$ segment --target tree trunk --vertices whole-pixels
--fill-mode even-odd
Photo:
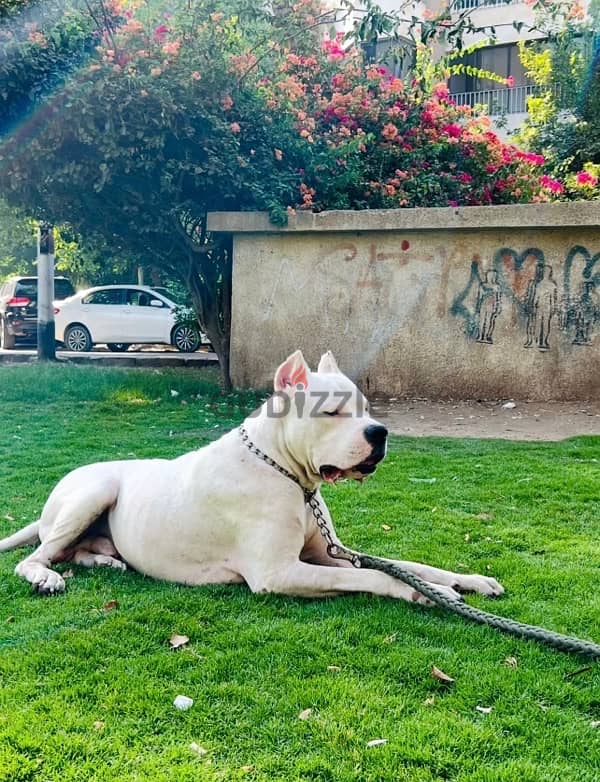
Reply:
[[[231,275],[232,271],[231,252],[231,238],[225,238],[215,243],[210,253],[192,252],[189,256],[189,264],[185,282],[191,293],[194,308],[200,328],[209,337],[219,361],[221,387],[226,394],[233,390],[230,374],[231,293]]]

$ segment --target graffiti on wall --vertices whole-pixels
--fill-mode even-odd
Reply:
[[[451,314],[464,318],[466,336],[481,343],[492,345],[497,323],[504,313],[516,310],[518,315],[514,327],[521,330],[524,348],[535,348],[546,352],[560,333],[576,346],[591,346],[595,333],[600,332],[600,252],[593,255],[583,246],[575,245],[565,257],[561,285],[555,278],[553,267],[546,262],[543,251],[538,248],[529,248],[520,253],[511,248],[501,248],[495,254],[492,265],[486,269],[479,256],[474,256],[471,266],[469,280],[450,308]],[[504,306],[507,302],[514,304],[514,308]]]

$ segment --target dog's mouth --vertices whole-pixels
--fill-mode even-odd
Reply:
[[[366,476],[371,474],[375,471],[378,464],[385,456],[385,448],[381,449],[374,449],[370,456],[356,465],[347,469],[343,469],[334,465],[322,465],[319,470],[321,477],[324,481],[332,484],[343,479],[352,479],[362,481]]]

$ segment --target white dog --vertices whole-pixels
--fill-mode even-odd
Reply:
[[[204,448],[173,459],[131,460],[91,464],[72,471],[51,492],[39,520],[0,542],[0,551],[42,541],[36,550],[18,564],[15,571],[45,595],[65,590],[64,579],[49,565],[68,560],[84,566],[102,565],[124,569],[129,566],[151,577],[193,585],[246,582],[253,592],[272,592],[309,597],[321,597],[350,592],[367,592],[429,604],[428,600],[404,583],[378,571],[354,567],[349,560],[332,557],[331,541],[340,545],[318,486],[324,481],[332,483],[342,478],[364,479],[385,455],[387,430],[369,416],[367,401],[353,383],[340,372],[331,353],[323,355],[316,373],[311,372],[299,350],[278,367],[274,380],[275,394],[238,430],[234,430]],[[397,563],[437,586],[442,593],[460,600],[457,590],[499,595],[504,590],[494,579],[478,575],[462,575],[415,563]],[[321,527],[329,536],[329,548],[312,508],[318,503]]]

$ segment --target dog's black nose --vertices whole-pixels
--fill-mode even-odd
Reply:
[[[367,443],[375,447],[384,445],[388,434],[388,431],[386,427],[378,424],[379,425],[370,425],[364,429],[364,435]]]

